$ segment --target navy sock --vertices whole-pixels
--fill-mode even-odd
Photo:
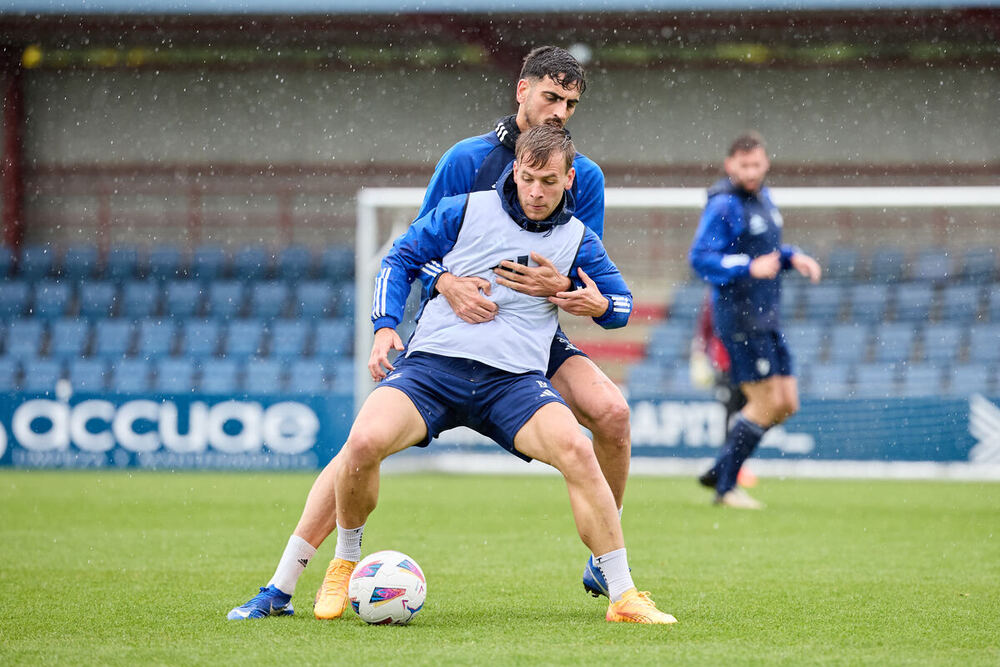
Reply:
[[[738,473],[743,464],[756,448],[767,429],[750,421],[740,414],[727,435],[726,441],[713,469],[717,471],[718,477],[716,488],[717,494],[722,495],[735,487]]]

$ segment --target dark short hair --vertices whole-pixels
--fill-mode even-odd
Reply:
[[[763,136],[757,131],[750,130],[739,135],[731,144],[728,151],[727,156],[731,157],[739,152],[749,152],[759,147],[766,149],[766,145]]]
[[[523,164],[532,168],[540,168],[546,166],[554,154],[562,153],[565,160],[566,172],[570,169],[576,154],[575,147],[569,135],[564,129],[550,124],[542,124],[520,134],[516,142],[515,151],[515,158],[519,164]],[[530,161],[524,162],[524,157],[530,157]]]
[[[532,78],[541,79],[548,77],[566,89],[576,86],[581,94],[586,90],[586,79],[584,69],[577,59],[566,50],[555,46],[541,46],[534,49],[525,56],[519,79],[525,79]]]

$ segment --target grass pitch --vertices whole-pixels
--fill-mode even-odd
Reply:
[[[296,616],[230,623],[224,615],[267,582],[298,516],[313,474],[152,473],[0,471],[0,661],[4,664],[496,664],[999,664],[1000,655],[1000,483],[764,480],[755,493],[770,506],[758,514],[710,507],[708,494],[689,479],[633,478],[628,489],[624,524],[635,581],[681,622],[669,628],[604,623],[605,602],[585,596],[579,579],[587,553],[576,536],[563,483],[557,477],[398,475],[384,477],[380,505],[367,524],[364,553],[391,547],[415,557],[427,575],[429,593],[423,612],[407,627],[368,627],[353,616],[333,623],[314,620],[310,603],[334,546],[330,541],[297,586]]]

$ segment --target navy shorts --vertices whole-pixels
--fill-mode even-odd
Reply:
[[[532,459],[515,450],[514,437],[541,406],[554,402],[565,404],[564,400],[547,379],[538,371],[517,374],[495,368],[481,362],[415,351],[408,357],[398,357],[394,363],[395,369],[377,385],[393,387],[405,393],[417,408],[426,424],[428,436],[416,446],[426,446],[443,431],[460,426],[466,426],[492,439],[509,452],[526,461]]]
[[[561,329],[561,327],[558,327],[550,348],[549,362],[545,376],[551,379],[564,362],[572,356],[588,356],[584,352],[575,346]]]
[[[783,334],[777,331],[746,334],[734,334],[730,336],[722,336],[721,339],[730,357],[730,374],[732,383],[737,385],[749,382],[757,382],[772,376],[793,376],[792,359]]]

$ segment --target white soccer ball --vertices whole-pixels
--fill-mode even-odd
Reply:
[[[348,595],[351,606],[361,619],[370,624],[407,624],[422,607],[426,597],[426,581],[421,569],[414,559],[397,551],[386,550],[373,553],[360,561],[355,568],[349,583]]]

